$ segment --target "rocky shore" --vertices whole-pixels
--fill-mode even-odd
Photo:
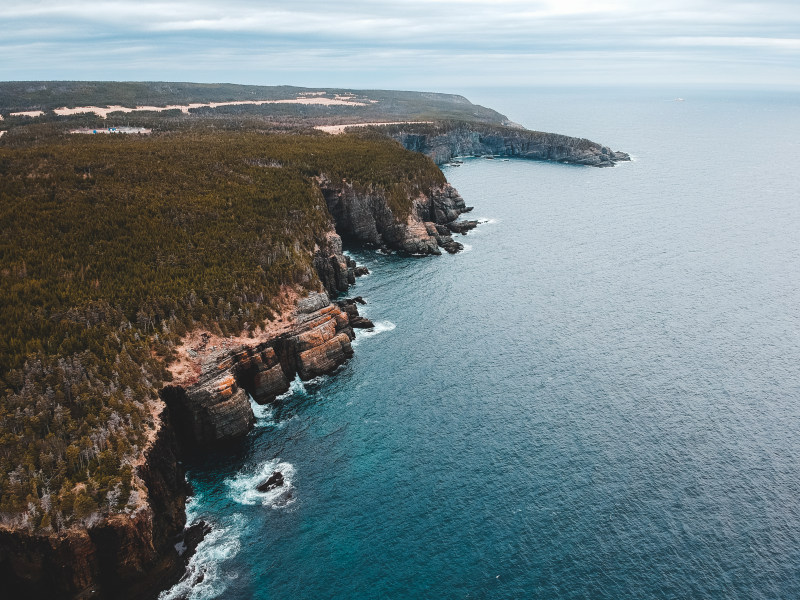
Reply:
[[[496,126],[471,123],[439,123],[396,126],[388,129],[389,135],[408,149],[426,154],[439,165],[444,164],[459,156],[499,156],[551,161],[588,166],[605,167],[614,166],[617,162],[630,161],[630,156],[626,153],[616,151],[590,140],[557,134],[532,131],[518,127]]]
[[[198,330],[177,349],[178,360],[169,366],[173,377],[159,392],[153,436],[136,470],[140,499],[134,512],[101,517],[86,526],[54,534],[32,534],[26,529],[0,528],[0,576],[10,598],[151,598],[181,577],[184,565],[207,530],[205,523],[185,530],[185,501],[189,492],[180,460],[181,452],[221,444],[245,437],[255,420],[250,398],[264,405],[287,391],[295,377],[306,380],[335,371],[353,355],[354,327],[370,328],[372,323],[357,313],[361,298],[332,302],[366,271],[342,252],[342,237],[369,247],[400,251],[413,255],[439,255],[442,249],[452,253],[464,248],[451,235],[464,234],[478,222],[456,220],[470,209],[455,189],[446,183],[413,197],[407,216],[399,217],[392,209],[388,192],[381,188],[362,189],[344,180],[334,181],[323,175],[316,180],[332,219],[331,229],[319,240],[311,261],[320,286],[302,299],[295,293],[280,316],[267,328],[251,332],[247,337],[223,338]],[[542,152],[527,132],[495,138],[473,131],[452,130],[435,134],[406,132],[397,135],[405,146],[430,154],[440,164],[457,154],[498,153],[532,157]],[[599,166],[623,159],[602,146],[564,142],[547,150],[548,156],[570,157],[570,161]]]
[[[462,214],[472,210],[449,183],[435,188],[427,195],[421,193],[413,199],[411,211],[405,221],[397,218],[390,207],[385,190],[362,190],[345,181],[334,182],[323,176],[318,182],[330,212],[335,222],[337,234],[369,247],[399,250],[412,255],[441,255],[440,246],[452,252],[456,244],[450,236],[451,232],[446,226],[454,221]]]
[[[297,376],[305,380],[333,371],[353,355],[350,343],[355,337],[347,313],[331,302],[326,293],[317,292],[299,301],[290,318],[287,331],[276,336],[269,333],[255,337],[249,343],[197,352],[196,365],[200,372],[198,376],[175,381],[161,389],[161,396],[168,407],[176,430],[182,442],[189,447],[205,446],[240,438],[248,432],[255,420],[249,397],[262,404],[269,403],[289,389],[291,381]]]

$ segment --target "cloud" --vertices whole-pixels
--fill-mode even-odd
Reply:
[[[756,73],[760,60],[766,69],[798,51],[799,6],[790,1],[740,2],[665,0],[655,5],[632,0],[538,0],[419,0],[372,2],[357,0],[334,3],[309,0],[301,3],[226,1],[103,1],[5,0],[0,6],[0,19],[5,28],[0,43],[0,78],[11,79],[86,77],[113,78],[112,72],[145,79],[165,79],[184,72],[183,80],[203,75],[198,56],[233,81],[267,82],[278,73],[292,84],[291,71],[353,78],[360,65],[364,70],[363,83],[385,87],[401,78],[423,88],[441,80],[443,67],[454,77],[490,77],[504,61],[508,72],[517,70],[520,83],[528,82],[538,73],[558,82],[569,76],[576,81],[595,79],[598,71],[614,73],[620,83],[635,83],[642,74],[630,68],[631,60],[637,65],[673,65],[673,75],[695,65],[686,78],[701,79],[703,70],[713,79],[715,62],[726,65],[738,58],[744,67],[734,78],[741,82],[763,81],[764,72]],[[771,76],[785,81],[791,67],[785,65]],[[564,74],[556,74],[551,65],[559,65]]]

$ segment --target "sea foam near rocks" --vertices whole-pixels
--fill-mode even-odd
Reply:
[[[256,420],[255,427],[261,427],[275,424],[274,417],[274,410],[272,406],[268,404],[263,405],[259,404],[248,394],[248,398]]]
[[[351,346],[356,346],[363,339],[370,338],[387,331],[391,331],[395,329],[396,325],[390,321],[376,321],[374,327],[369,329],[362,329],[356,330],[356,339],[351,342]]]
[[[273,508],[283,508],[295,502],[293,482],[295,474],[295,469],[290,463],[282,462],[278,459],[273,459],[262,464],[255,468],[251,468],[241,471],[231,479],[226,482],[233,500],[244,505],[261,505]],[[261,492],[257,490],[257,486],[270,477],[276,471],[282,472],[284,484],[267,492]]]
[[[194,555],[189,560],[184,577],[170,589],[160,593],[157,600],[208,600],[221,597],[230,579],[234,579],[238,576],[230,571],[221,569],[221,564],[237,555],[241,547],[240,537],[246,525],[246,520],[242,514],[233,514],[221,523],[212,525],[212,529],[198,545]]]
[[[280,395],[276,397],[276,401],[284,400],[290,397],[295,394],[302,393],[306,393],[305,383],[300,379],[299,375],[296,375],[294,380],[291,381],[289,389],[285,393]],[[313,379],[309,381],[314,381]]]

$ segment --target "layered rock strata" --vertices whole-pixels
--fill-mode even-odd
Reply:
[[[289,389],[290,382],[297,376],[305,380],[333,371],[353,355],[350,342],[354,336],[347,313],[331,302],[325,293],[314,293],[299,301],[284,330],[278,334],[270,333],[220,347],[215,346],[194,354],[199,373],[196,377],[177,381],[162,390],[162,397],[168,406],[177,430],[190,445],[208,445],[232,440],[246,435],[255,420],[249,397],[260,403],[268,403]]]
[[[631,160],[625,152],[616,152],[607,147],[589,140],[556,134],[532,131],[517,127],[505,127],[464,123],[456,125],[450,124],[396,127],[391,131],[390,136],[400,142],[405,148],[426,154],[439,165],[444,164],[459,156],[502,156],[561,162],[587,166],[608,167],[618,162]]]

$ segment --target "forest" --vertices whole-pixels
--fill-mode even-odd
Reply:
[[[275,300],[283,284],[306,290],[320,286],[311,264],[315,244],[333,224],[314,178],[320,175],[360,187],[386,190],[398,215],[410,210],[410,198],[444,182],[442,172],[425,156],[404,150],[397,142],[372,136],[218,131],[212,127],[146,135],[70,135],[44,124],[18,128],[0,144],[0,423],[0,522],[42,531],[57,531],[113,512],[130,511],[136,504],[135,467],[154,425],[153,409],[159,387],[171,377],[165,368],[182,336],[198,327],[224,335],[252,333],[275,316]]]
[[[473,104],[460,95],[407,91],[379,90],[355,90],[332,88],[305,88],[290,86],[260,86],[225,84],[209,84],[174,82],[21,81],[17,82],[0,82],[0,114],[11,123],[23,123],[27,117],[11,117],[10,112],[37,110],[47,111],[41,119],[64,122],[63,117],[57,118],[50,110],[63,107],[121,105],[126,107],[147,106],[165,106],[178,104],[259,100],[281,100],[298,98],[301,94],[324,94],[329,98],[339,95],[351,95],[363,102],[364,106],[320,106],[296,104],[270,104],[259,106],[236,106],[192,109],[189,115],[183,115],[177,110],[163,116],[183,121],[195,116],[214,116],[241,115],[287,121],[303,119],[306,125],[336,122],[449,119],[498,124],[506,122],[506,117],[492,109]],[[151,114],[157,121],[163,113]],[[119,113],[119,118],[128,119],[129,115]]]

